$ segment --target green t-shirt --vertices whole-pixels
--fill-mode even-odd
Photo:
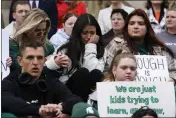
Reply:
[[[148,55],[149,52],[145,44],[135,44],[136,47],[138,51],[141,55]]]

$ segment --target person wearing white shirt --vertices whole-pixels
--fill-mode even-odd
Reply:
[[[49,17],[51,22],[51,26],[50,30],[48,34],[48,38],[50,39],[52,35],[54,35],[56,32],[57,31],[58,17],[56,2],[56,0],[22,0],[24,1],[28,1],[31,6],[31,8],[39,8],[45,12],[48,16]],[[13,3],[14,5],[17,0],[11,0],[11,4],[9,14],[9,22],[15,21],[14,20],[14,18],[12,16],[12,9]]]
[[[147,2],[146,6],[147,10],[145,10],[147,14],[153,29],[156,34],[161,33],[159,32],[165,31],[165,25],[166,19],[165,21],[166,15],[167,1],[165,0],[166,1],[162,0],[147,0]]]
[[[14,35],[14,32],[15,34],[17,28],[20,26],[23,21],[24,17],[29,10],[31,9],[30,6],[29,2],[27,1],[17,1],[13,6],[13,19],[14,17],[15,21],[13,21],[3,29],[8,33],[9,37],[9,39],[12,39]]]
[[[118,0],[119,1],[112,0],[111,2],[111,6],[107,8],[100,10],[98,17],[98,22],[100,26],[102,33],[103,34],[107,33],[112,27],[111,20],[110,16],[113,9],[124,9],[129,15],[134,9],[134,8],[126,6],[123,4]]]
[[[92,92],[91,89],[95,84],[96,86],[96,82],[99,82],[102,76],[102,72],[103,72],[107,57],[107,54],[102,43],[102,37],[101,30],[97,21],[94,16],[91,15],[86,13],[78,17],[78,18],[75,23],[73,30],[68,42],[63,45],[58,49],[55,51],[53,56],[45,62],[46,67],[51,70],[55,70],[58,74],[56,75],[61,75],[59,78],[60,81],[67,85],[70,90],[76,95],[80,96],[85,101],[87,101],[88,95]],[[90,73],[93,76],[88,76]],[[86,74],[88,71],[88,75]],[[80,88],[82,89],[78,89],[78,87]]]
[[[56,51],[56,49],[57,49],[68,40],[72,32],[72,30],[77,19],[77,15],[73,13],[68,13],[68,15],[67,13],[63,19],[63,27],[62,29],[58,29],[58,30],[50,39],[50,41],[53,45]]]

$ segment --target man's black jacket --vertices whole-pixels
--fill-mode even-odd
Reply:
[[[18,71],[10,73],[6,78],[4,78],[1,84],[2,94],[2,112],[5,112],[12,113],[18,116],[23,116],[30,115],[39,116],[39,111],[40,105],[44,105],[50,103],[58,104],[58,103],[62,102],[65,104],[73,98],[81,101],[80,98],[72,94],[71,92],[64,84],[54,77],[52,77],[53,75],[50,71],[44,72],[41,75],[39,79],[46,80],[47,86],[48,86],[46,92],[41,92],[43,91],[39,90],[36,83],[31,85],[24,85],[19,82],[19,79],[18,79],[21,72],[19,71]],[[63,107],[63,110],[68,111],[68,109],[65,109],[66,107]],[[73,107],[71,106],[67,106],[69,107]]]

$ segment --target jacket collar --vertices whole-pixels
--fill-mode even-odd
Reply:
[[[164,27],[165,23],[166,11],[166,9],[164,9],[164,15],[160,23],[158,22],[154,16],[152,9],[153,8],[151,8],[147,10],[148,17],[151,23],[152,23],[152,22],[156,24],[160,24],[161,27]]]
[[[124,43],[125,42],[123,38],[117,37],[116,36],[113,40],[118,43]]]

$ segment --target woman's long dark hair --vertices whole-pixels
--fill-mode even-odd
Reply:
[[[164,16],[164,8],[168,8],[168,1],[166,0],[162,0],[162,1],[160,8],[161,8],[160,11],[159,22],[159,24]],[[151,0],[147,0],[146,8],[148,9],[152,8],[153,15],[155,16],[155,14],[154,10],[152,6]]]
[[[123,29],[124,38],[127,42],[128,46],[132,52],[133,54],[137,54],[138,52],[135,45],[134,44],[134,43],[130,37],[128,33],[128,25],[131,18],[131,17],[136,15],[137,16],[141,16],[144,20],[146,27],[147,31],[144,39],[144,43],[148,50],[149,50],[149,54],[154,55],[155,53],[154,48],[153,50],[153,46],[159,46],[165,49],[167,50],[165,51],[168,51],[171,55],[172,56],[174,57],[173,53],[164,43],[159,40],[158,39],[155,35],[155,34],[152,28],[149,20],[146,13],[144,13],[146,12],[140,9],[137,9],[135,10],[131,13],[128,16],[125,22],[124,31]]]
[[[78,18],[73,28],[72,33],[69,39],[69,42],[61,46],[57,51],[57,52],[63,49],[66,49],[66,55],[71,59],[72,63],[72,67],[70,71],[70,73],[73,69],[78,68],[79,68],[79,64],[81,56],[82,55],[83,57],[85,50],[85,44],[82,38],[81,39],[81,34],[84,28],[88,25],[95,26],[96,28],[96,33],[99,37],[99,40],[97,44],[97,57],[98,59],[102,57],[104,54],[104,48],[102,42],[102,35],[100,27],[97,21],[94,16],[93,16],[89,14],[85,14],[78,17]],[[82,59],[81,61],[83,61]]]

